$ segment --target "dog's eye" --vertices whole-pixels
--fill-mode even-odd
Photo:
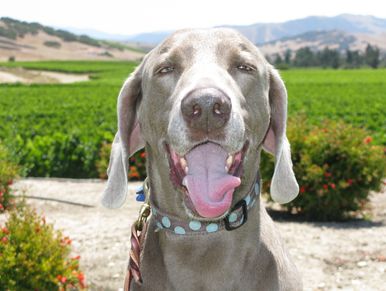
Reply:
[[[162,67],[157,70],[157,73],[160,74],[166,74],[174,71],[174,67],[170,66],[164,66],[166,67]]]
[[[253,66],[245,64],[240,64],[242,65],[238,65],[237,68],[237,69],[241,71],[250,72],[255,71],[255,68]]]

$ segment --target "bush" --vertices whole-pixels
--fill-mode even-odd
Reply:
[[[85,44],[96,47],[100,47],[101,46],[98,40],[92,38],[86,35],[82,35],[78,36],[78,41]]]
[[[128,176],[129,180],[135,181],[139,180],[143,180],[147,177],[146,170],[146,154],[144,150],[141,150],[129,159],[129,171]],[[102,180],[107,178],[107,174],[106,172],[108,167],[111,149],[111,143],[103,143],[100,151],[99,158],[96,164],[97,169],[99,176]]]
[[[69,257],[71,249],[71,240],[53,229],[52,225],[46,223],[45,218],[38,215],[35,211],[24,204],[11,212],[8,220],[4,226],[0,228],[0,290],[82,290],[86,287],[84,281],[84,275],[79,269],[79,256],[71,258]]]
[[[382,147],[373,145],[372,140],[368,132],[344,123],[326,120],[320,127],[309,125],[304,117],[289,119],[287,133],[291,144],[292,158],[295,172],[300,188],[300,194],[295,200],[284,206],[290,211],[294,210],[304,214],[307,218],[319,220],[339,220],[347,218],[355,212],[364,208],[371,190],[379,192],[385,173],[385,159]],[[264,187],[267,191],[273,170],[273,159],[266,154],[262,155],[262,175],[265,179]]]
[[[10,208],[13,204],[11,190],[10,186],[17,175],[19,170],[18,166],[12,162],[9,158],[9,154],[6,148],[0,143],[0,213],[1,213]]]
[[[63,177],[74,177],[78,178],[89,177],[96,177],[96,171],[95,166],[98,149],[98,142],[82,137],[77,133],[64,134],[60,132],[56,132],[51,136],[37,136],[32,139],[27,140],[23,148],[24,154],[20,156],[20,162],[25,165],[29,176],[33,176],[42,177],[46,176]]]
[[[53,48],[59,48],[61,47],[61,43],[56,41],[45,41],[44,44],[45,46]]]
[[[129,180],[143,180],[145,179],[147,175],[146,170],[146,152],[142,149],[129,159],[129,172],[128,174]]]

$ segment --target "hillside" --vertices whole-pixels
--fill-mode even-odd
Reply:
[[[369,43],[378,47],[382,50],[386,51],[386,19],[382,19],[370,16],[343,14],[333,17],[324,17],[314,16],[288,21],[281,23],[259,23],[243,26],[237,26],[225,25],[221,27],[229,27],[238,30],[254,43],[258,45],[264,53],[269,55],[277,53],[284,53],[286,49],[296,50],[305,46],[309,46],[315,50],[323,49],[326,46],[342,51],[348,48],[352,50],[364,50],[367,44]],[[164,31],[140,34],[127,39],[129,43],[153,44],[154,45],[163,40],[170,32]]]
[[[16,20],[4,17],[0,19],[0,61],[5,61],[12,57],[18,60],[47,60],[51,59],[62,60],[103,59],[110,60],[114,59],[135,60],[141,59],[144,53],[121,43],[98,40],[85,35],[79,35],[60,29],[56,29],[36,23],[30,23]]]
[[[324,17],[314,16],[288,21],[281,23],[258,23],[246,26],[227,26],[237,29],[252,41],[257,44],[262,44],[287,37],[299,35],[312,31],[330,31],[339,30],[347,33],[370,34],[379,34],[386,31],[386,19],[382,19],[371,16],[353,15],[347,14],[344,14],[332,17]]]
[[[294,36],[288,37],[258,45],[263,54],[272,55],[277,53],[282,54],[288,49],[295,51],[306,46],[310,47],[312,50],[317,51],[327,47],[331,49],[336,49],[343,53],[348,49],[353,50],[365,51],[367,44],[370,44],[377,47],[382,51],[386,52],[386,31],[378,34],[358,33],[349,33],[339,30],[332,30],[328,31],[310,31]]]

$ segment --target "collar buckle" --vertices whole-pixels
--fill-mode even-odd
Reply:
[[[228,231],[231,231],[236,229],[244,225],[247,220],[248,216],[247,204],[245,200],[241,199],[232,209],[230,213],[224,218],[225,229]],[[240,208],[241,210],[241,217],[235,221],[232,222],[239,222],[235,224],[230,222],[230,216],[236,214],[240,215]]]

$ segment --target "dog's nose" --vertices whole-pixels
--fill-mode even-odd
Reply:
[[[206,88],[202,89],[196,89],[183,98],[181,105],[182,114],[187,125],[191,128],[200,131],[204,131],[208,133],[217,129],[224,127],[230,117],[231,109],[231,103],[230,98],[221,91],[215,88]]]

